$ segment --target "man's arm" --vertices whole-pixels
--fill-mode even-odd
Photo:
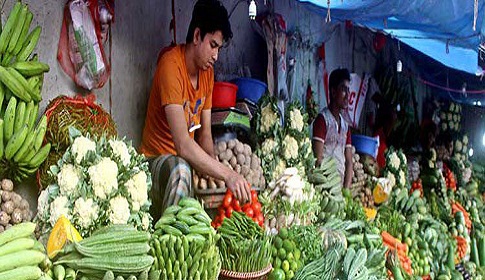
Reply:
[[[172,136],[178,156],[184,158],[195,169],[216,179],[224,180],[227,186],[242,203],[250,200],[250,188],[246,180],[239,174],[229,169],[205,152],[189,135],[184,113],[182,105],[169,104],[165,106],[165,111]]]
[[[324,146],[324,142],[319,140],[314,140],[316,139],[312,140],[312,147],[314,155],[316,159],[316,164],[317,168],[321,164],[323,157]]]
[[[203,110],[201,116],[201,128],[197,130],[196,131],[196,138],[197,142],[203,150],[213,158],[215,158],[214,147],[212,135],[211,130],[211,110]]]
[[[350,188],[351,186],[353,174],[353,168],[352,155],[352,151],[351,146],[346,146],[345,151],[345,168],[344,187],[346,188]]]

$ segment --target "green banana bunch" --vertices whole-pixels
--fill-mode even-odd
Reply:
[[[5,111],[4,119],[0,119],[0,174],[4,176],[13,179],[18,182],[26,179],[36,172],[41,164],[45,161],[49,154],[51,147],[50,143],[43,143],[47,125],[47,118],[44,114],[35,127],[34,125],[38,114],[38,108],[33,101],[26,103],[22,101],[17,101],[16,97],[12,95]]]

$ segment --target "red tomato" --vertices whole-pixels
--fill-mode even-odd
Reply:
[[[264,226],[264,221],[263,223],[262,221],[258,223],[259,226],[263,228]]]
[[[239,200],[235,199],[234,199],[232,203],[232,206],[235,211],[239,211],[239,212],[241,211],[241,207],[240,206]]]
[[[247,203],[243,205],[242,210],[242,211],[246,213],[247,209],[251,208],[251,205],[248,203]]]
[[[250,208],[248,208],[243,212],[245,212],[247,216],[252,217],[250,218],[254,217],[254,213],[253,209],[249,207]]]
[[[225,209],[221,207],[219,207],[218,212],[218,217],[224,214],[225,214]]]
[[[231,203],[232,203],[233,199],[232,195],[228,193],[226,193],[225,198],[224,196],[223,202],[222,204],[224,208],[226,208],[230,207]]]
[[[258,201],[258,195],[256,191],[255,190],[251,190],[251,200],[253,203]]]
[[[264,223],[264,216],[260,213],[256,216],[256,220],[258,224],[263,223]]]
[[[233,210],[233,209],[230,205],[226,210],[225,215],[230,218],[232,214]]]
[[[256,214],[262,213],[261,212],[262,207],[261,203],[257,202],[254,202],[252,206],[252,208]]]

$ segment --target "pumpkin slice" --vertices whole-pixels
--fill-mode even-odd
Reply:
[[[75,242],[82,240],[80,233],[76,229],[65,216],[61,215],[56,222],[49,236],[47,244],[47,254],[50,259],[55,258],[58,253],[64,248],[68,241]]]

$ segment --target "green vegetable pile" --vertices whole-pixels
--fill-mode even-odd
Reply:
[[[273,239],[272,256],[272,262],[274,269],[271,274],[274,275],[269,277],[275,277],[279,275],[285,275],[284,279],[288,280],[293,279],[295,272],[299,270],[303,265],[301,256],[301,252],[298,248],[301,244],[296,245],[295,239],[289,236],[288,228],[281,228],[277,236]]]
[[[155,279],[216,279],[221,267],[221,261],[216,243],[218,238],[215,231],[210,225],[211,220],[197,200],[185,197],[181,199],[178,205],[174,205],[167,208],[162,216],[155,226],[155,231],[152,237],[150,253],[155,259],[151,273],[159,274],[159,278],[155,277]]]
[[[251,272],[260,271],[270,266],[272,249],[271,244],[272,240],[271,236],[265,234],[262,228],[250,218],[243,213],[237,212],[233,212],[230,218],[225,218],[222,224],[218,229],[218,232],[221,236],[218,243],[222,259],[222,269],[235,272]]]

